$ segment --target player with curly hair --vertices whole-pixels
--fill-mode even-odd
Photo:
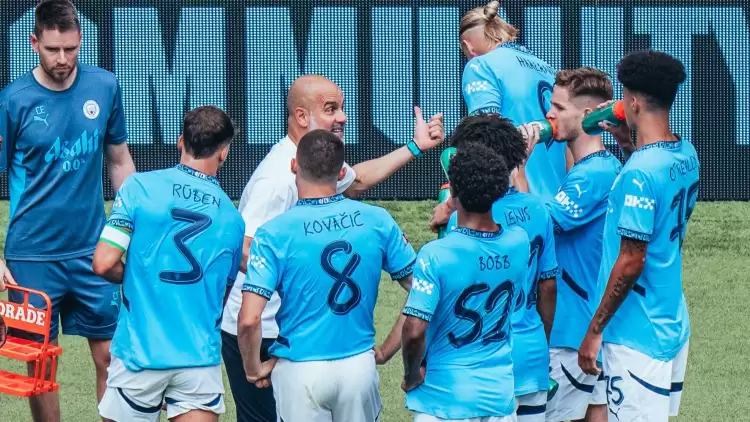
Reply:
[[[549,349],[548,344],[555,314],[557,265],[553,222],[543,200],[537,196],[518,191],[512,181],[507,194],[493,203],[492,212],[494,219],[505,227],[520,226],[527,234],[531,242],[527,278],[522,289],[518,289],[512,320],[514,339],[513,357],[515,380],[515,393],[519,403],[518,418],[520,422],[540,422],[545,420],[547,393],[549,386]],[[460,151],[473,148],[478,141],[504,158],[509,169],[517,169],[526,159],[526,143],[510,121],[495,114],[469,116],[462,120],[450,140],[451,144]],[[458,214],[454,213],[448,223],[449,231],[457,226]]]
[[[603,253],[598,282],[604,294],[579,350],[579,366],[588,374],[600,374],[596,359],[602,348],[603,371],[608,382],[609,412],[622,421],[665,421],[678,413],[687,360],[690,326],[686,302],[682,288],[682,246],[688,222],[696,203],[699,184],[699,161],[694,145],[670,131],[669,116],[679,88],[687,77],[682,63],[668,54],[644,49],[625,56],[617,66],[617,78],[622,84],[627,126],[637,131],[639,148],[632,154],[612,187],[603,238]]]
[[[528,235],[518,227],[503,227],[495,222],[491,207],[508,191],[508,173],[504,160],[485,144],[465,144],[453,158],[449,168],[452,195],[458,208],[458,226],[443,238],[426,244],[418,254],[413,283],[404,312],[407,317],[402,332],[403,356],[405,371],[402,387],[406,393],[406,407],[416,413],[415,422],[462,420],[477,418],[489,422],[503,422],[515,420],[514,374],[510,340],[511,321],[517,291],[524,290],[530,247]],[[463,126],[454,135],[466,140],[472,139]]]

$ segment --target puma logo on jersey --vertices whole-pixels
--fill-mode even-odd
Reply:
[[[634,178],[632,181],[636,186],[638,186],[641,191],[643,191],[643,187],[645,183],[645,180],[644,182],[640,182]]]
[[[576,183],[575,187],[578,192],[578,198],[580,199],[583,193],[585,193],[588,191],[582,191],[578,183],[577,185]]]

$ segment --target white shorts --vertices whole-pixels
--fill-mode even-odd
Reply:
[[[130,372],[119,358],[113,356],[108,371],[107,388],[99,407],[99,416],[118,422],[132,421],[153,422],[159,421],[164,400],[167,405],[167,417],[171,419],[194,410],[200,410],[214,413],[218,415],[225,413],[225,407],[223,398],[224,390],[221,366],[164,370],[145,370],[138,372]]]
[[[516,408],[517,420],[520,422],[544,422],[547,402],[547,391],[539,391],[519,396],[517,398],[517,410]]]
[[[624,346],[607,343],[603,345],[604,369],[607,386],[610,420],[616,420],[620,422],[636,421],[641,422],[667,422],[670,416],[677,416],[680,405],[682,390],[686,369],[689,343],[685,344],[673,361],[668,362],[657,360]]]
[[[578,351],[568,348],[550,348],[550,377],[558,383],[558,390],[547,403],[546,422],[556,422],[572,420],[579,420],[585,417],[589,405],[606,405],[607,399],[605,377],[585,374],[578,365]]]
[[[278,416],[286,422],[378,422],[382,404],[379,392],[379,375],[376,368],[374,352],[369,351],[347,358],[329,361],[294,362],[280,358],[272,372],[271,377]]]
[[[422,413],[416,412],[414,422],[518,422],[519,420],[515,414],[507,416],[501,417],[496,417],[492,416],[488,417],[479,417],[466,419],[454,420],[444,419]]]

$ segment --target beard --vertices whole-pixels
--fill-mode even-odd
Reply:
[[[49,78],[58,83],[62,83],[66,81],[71,75],[76,68],[75,64],[71,65],[61,66],[49,66],[45,64],[41,59],[40,61],[40,65],[43,70],[48,76]]]
[[[326,127],[321,127],[324,126],[318,123],[314,117],[310,118],[309,132],[318,129],[324,129],[329,131],[333,133],[341,139],[344,140],[344,125],[339,123],[333,122],[330,126]]]

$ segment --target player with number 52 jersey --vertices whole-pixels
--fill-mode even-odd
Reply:
[[[343,141],[333,133],[325,130],[313,130],[301,138],[292,166],[300,198],[291,209],[260,226],[252,242],[238,325],[238,339],[248,380],[258,383],[266,382],[270,372],[279,417],[286,422],[375,422],[381,410],[376,363],[384,363],[380,355],[393,356],[400,347],[400,331],[405,317],[400,318],[384,347],[375,347],[374,311],[383,269],[408,290],[416,254],[396,222],[384,209],[346,198],[336,192],[336,184],[345,174]],[[282,301],[276,317],[280,334],[268,352],[273,357],[265,364],[260,362],[261,331],[260,324],[261,312],[275,291]]]
[[[485,7],[478,7],[468,12],[462,19],[459,31],[463,51],[469,60],[464,69],[462,79],[462,90],[469,114],[484,113],[497,113],[510,120],[516,126],[533,121],[544,120],[549,110],[554,81],[555,69],[517,41],[518,30],[499,16],[498,1],[492,1]],[[537,145],[529,157],[526,168],[530,193],[549,201],[553,198],[566,173],[566,144],[551,141]]]

